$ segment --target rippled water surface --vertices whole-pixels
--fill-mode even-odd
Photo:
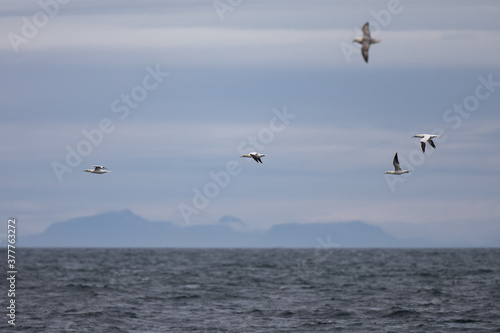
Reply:
[[[500,249],[409,249],[362,249],[295,250],[279,249],[21,249],[17,255],[18,279],[16,289],[16,331],[23,332],[399,332],[500,332]],[[13,331],[4,315],[0,331]],[[2,285],[6,295],[8,287],[5,280]]]

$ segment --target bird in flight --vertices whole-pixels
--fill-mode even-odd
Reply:
[[[261,157],[266,156],[265,154],[260,154],[257,152],[250,152],[252,153],[245,154],[240,157],[245,157],[252,158],[258,163],[263,163],[261,159]]]
[[[411,172],[408,170],[402,170],[398,159],[398,154],[396,153],[393,160],[394,169],[396,170],[392,171],[389,171],[385,172],[385,174],[400,175]]]
[[[428,143],[435,149],[436,147],[432,139],[439,136],[440,135],[424,134],[417,134],[412,137],[421,138],[420,142],[421,146],[422,152],[425,152],[426,142]]]
[[[92,167],[95,169],[85,169],[84,172],[88,172],[98,174],[102,174],[110,172],[111,171],[106,169],[108,168],[98,165],[93,165]]]
[[[362,37],[357,37],[352,41],[358,43],[362,45],[361,52],[362,50],[362,55],[366,63],[368,63],[368,52],[371,44],[378,43],[382,41],[379,39],[375,39],[371,38],[371,35],[368,22],[367,22],[363,25],[362,29],[363,35]]]

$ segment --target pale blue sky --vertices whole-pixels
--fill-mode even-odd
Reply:
[[[467,225],[486,235],[500,225],[500,117],[497,110],[500,104],[500,3],[496,1],[281,1],[94,1],[71,1],[66,4],[48,0],[44,9],[37,2],[3,1],[0,7],[1,96],[2,186],[0,205],[4,218],[18,216],[24,233],[42,232],[51,223],[112,210],[130,209],[145,218],[180,223],[214,223],[223,215],[239,217],[250,230],[287,222],[329,222],[359,220],[383,226],[398,222]],[[371,46],[369,64],[365,64],[360,54],[346,55],[364,22],[370,21],[382,43]],[[391,168],[395,151],[413,172],[405,178],[387,178],[383,173]],[[443,135],[424,157],[413,134],[437,131]],[[265,155],[262,165],[241,157],[240,147],[249,147],[253,136]],[[101,164],[113,170],[109,175],[95,175],[81,172],[93,164]],[[225,177],[218,186],[209,174],[226,170],[228,163],[234,167],[227,183]],[[67,149],[86,152],[68,166]],[[214,4],[233,3],[231,10],[218,13]],[[475,111],[453,111],[454,104],[465,104]],[[197,191],[209,191],[208,202],[195,198]],[[95,131],[103,121],[107,132],[100,137]],[[56,175],[54,163],[71,171]],[[198,212],[186,219],[186,205]],[[92,144],[83,131],[95,133]],[[279,119],[286,111],[290,118]]]

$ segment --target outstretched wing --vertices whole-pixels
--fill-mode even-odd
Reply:
[[[395,169],[395,171],[400,171],[402,170],[400,166],[400,163],[399,162],[397,153],[396,153],[393,160],[393,164]]]
[[[371,35],[369,27],[369,23],[367,22],[363,25],[362,29],[363,35],[369,39],[371,39]]]
[[[364,40],[362,44],[362,48],[361,49],[362,55],[366,63],[368,63],[368,53],[370,45],[370,44],[369,40]]]
[[[436,147],[432,139],[428,138],[430,139],[427,140],[430,145],[434,148],[436,148]]]

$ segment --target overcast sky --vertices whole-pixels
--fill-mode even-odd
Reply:
[[[15,1],[0,3],[1,164],[2,184],[0,203],[3,218],[18,217],[22,232],[37,233],[53,223],[74,217],[126,209],[151,220],[190,224],[214,223],[227,214],[241,219],[248,229],[263,229],[282,222],[333,222],[359,220],[383,226],[398,222],[476,226],[486,234],[500,223],[500,3],[496,1],[263,1],[251,0],[105,1]],[[353,39],[361,35],[361,26],[369,20],[373,36],[383,41],[371,46],[369,64],[365,64]],[[420,133],[442,134],[436,141],[437,149],[421,153],[418,140],[411,136]],[[386,176],[396,152],[410,175]],[[112,173],[100,175],[81,172],[95,164],[107,166]],[[264,152],[263,165],[239,156],[250,151]]]

